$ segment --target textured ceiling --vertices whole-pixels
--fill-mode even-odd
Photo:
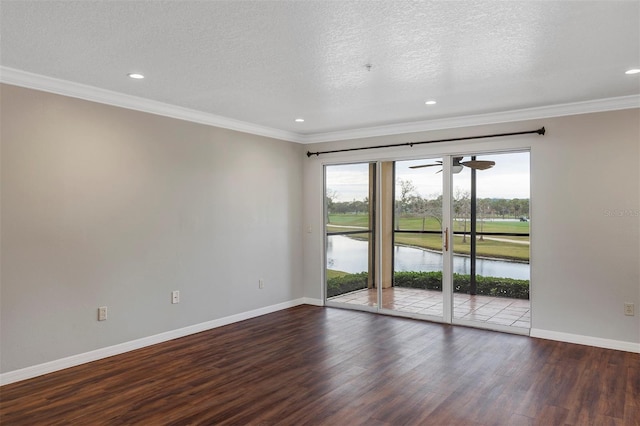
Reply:
[[[303,135],[400,123],[471,115],[640,94],[640,77],[624,75],[624,70],[640,66],[640,1],[426,1],[422,2],[388,1],[59,1],[39,2],[2,0],[0,6],[1,66],[114,91]],[[135,71],[145,74],[144,81],[130,80],[125,74]],[[437,99],[437,105],[425,106],[427,99]],[[296,117],[305,117],[305,123],[294,123]]]

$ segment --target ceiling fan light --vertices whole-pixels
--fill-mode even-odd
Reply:
[[[452,172],[455,174],[460,173],[462,171],[463,167],[461,164],[454,164],[452,167]]]

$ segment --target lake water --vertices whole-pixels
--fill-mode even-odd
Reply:
[[[327,268],[352,273],[362,272],[368,270],[368,245],[366,241],[355,240],[345,236],[336,235],[328,237],[327,248]],[[415,271],[426,272],[442,270],[443,256],[439,253],[412,247],[396,246],[394,250],[395,271]],[[476,275],[530,280],[530,264],[497,260],[483,259],[476,259]],[[465,274],[470,274],[470,257],[454,255],[453,262],[454,273]]]

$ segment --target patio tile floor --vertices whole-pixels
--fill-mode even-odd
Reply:
[[[454,318],[522,328],[530,328],[530,304],[529,300],[503,298],[488,296],[453,293],[453,308]],[[405,312],[436,316],[443,316],[442,301],[442,292],[437,291],[396,287],[382,290],[382,308]],[[350,304],[373,307],[377,305],[377,294],[376,289],[363,289],[330,298],[329,301]]]

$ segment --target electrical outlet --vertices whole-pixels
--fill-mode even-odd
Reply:
[[[172,304],[176,304],[180,302],[180,292],[176,290],[177,291],[172,291],[171,296],[171,302]]]
[[[632,303],[624,303],[624,314],[628,316],[633,316],[635,315],[634,308],[634,304]]]
[[[260,279],[259,282],[259,289],[263,289],[264,287],[264,280]]]
[[[98,321],[103,321],[107,320],[107,307],[105,306],[98,308]]]

